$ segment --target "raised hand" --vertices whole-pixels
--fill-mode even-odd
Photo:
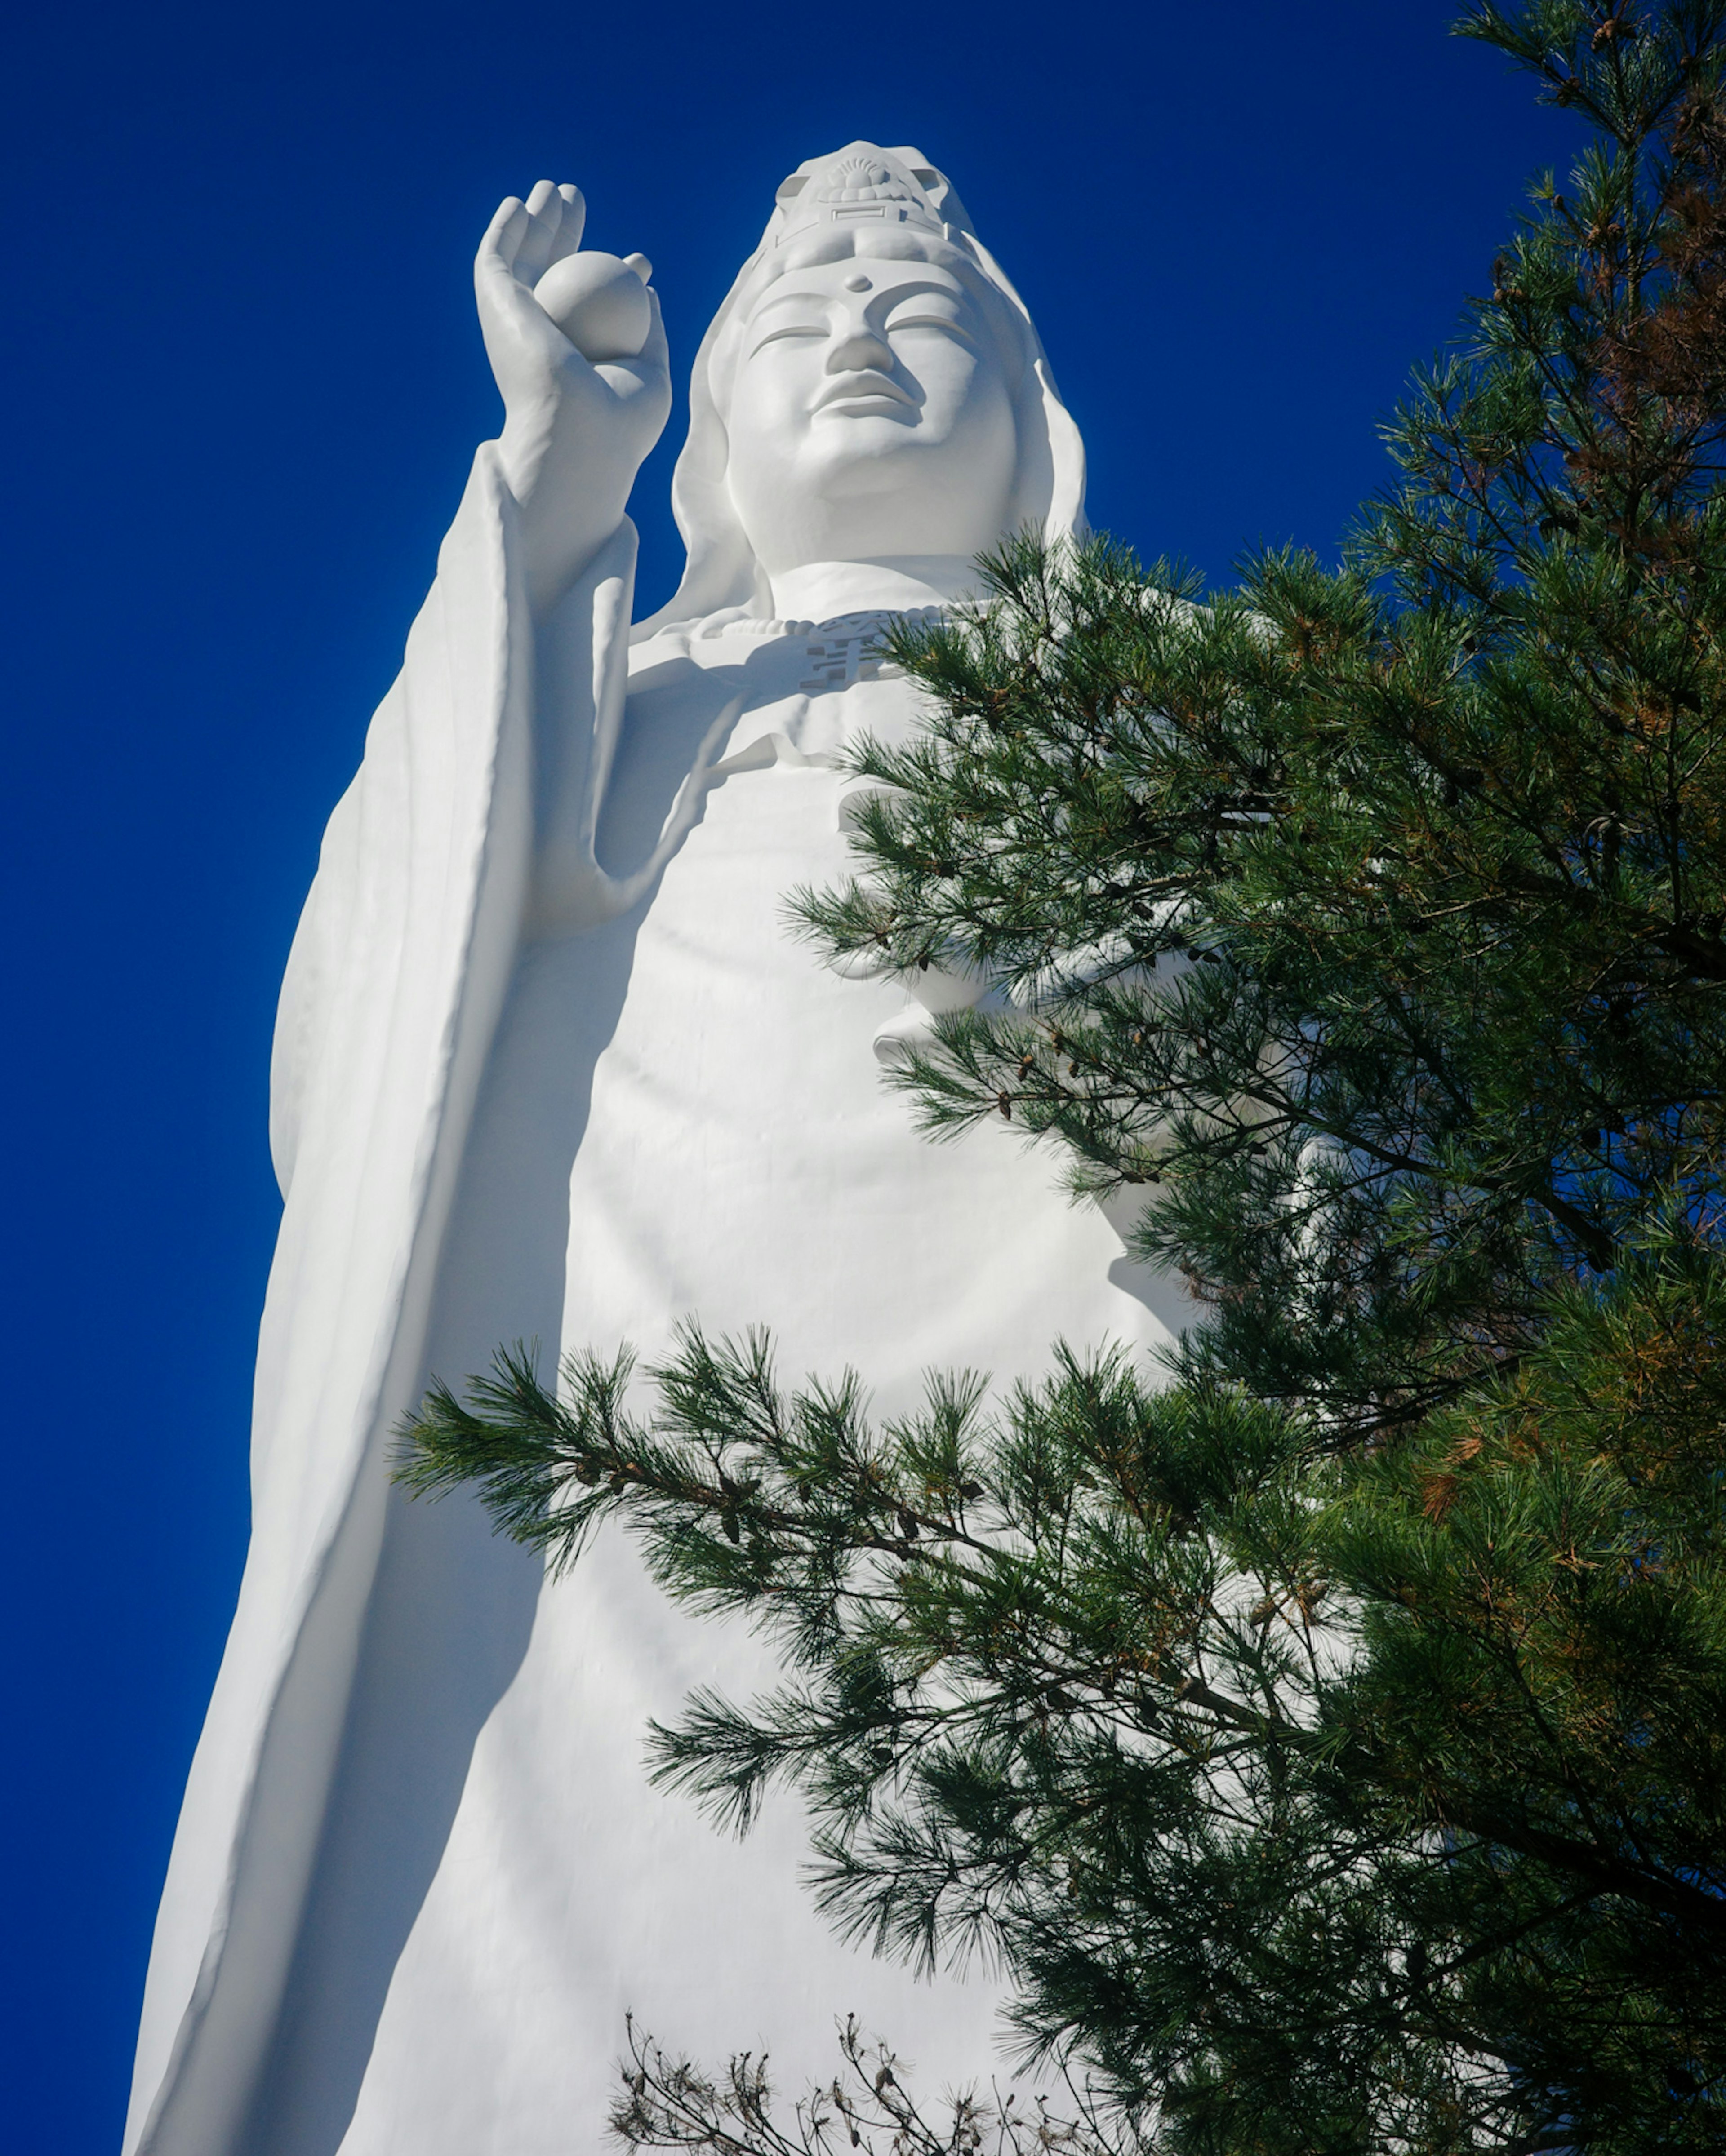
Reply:
[[[475,293],[486,351],[505,404],[506,419],[499,445],[505,475],[522,510],[528,578],[537,609],[552,604],[620,521],[635,472],[663,429],[671,399],[667,353],[656,294],[649,290],[650,314],[646,337],[636,356],[588,362],[534,297],[534,289],[552,264],[578,253],[586,208],[578,187],[540,181],[525,201],[511,197],[501,203],[482,241],[475,264]]]

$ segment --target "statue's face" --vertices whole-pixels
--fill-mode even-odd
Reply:
[[[758,558],[770,573],[814,562],[975,554],[1002,536],[1013,485],[1017,451],[1012,396],[994,336],[958,278],[936,264],[861,257],[789,271],[765,290],[747,320],[728,413],[728,481],[733,501]]]

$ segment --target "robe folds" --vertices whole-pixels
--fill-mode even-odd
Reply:
[[[1182,1319],[1174,1292],[1129,1263],[1103,1214],[1062,1196],[1050,1162],[1001,1130],[932,1147],[880,1078],[882,1047],[923,1018],[902,983],[828,972],[785,927],[786,892],[846,872],[845,742],[915,724],[910,692],[881,659],[881,616],[800,624],[724,614],[629,642],[634,536],[625,525],[536,637],[521,587],[511,502],[491,444],[481,449],[397,680],[371,725],[360,774],[333,814],[285,982],[272,1075],[272,1137],[285,1205],[262,1321],[254,1403],[252,1544],[232,1632],[191,1775],[152,1951],[126,2150],[135,2156],[579,2156],[598,2151],[627,2010],[670,2047],[709,2060],[768,2046],[786,2087],[833,2074],[833,2021],[854,2010],[937,2087],[996,2071],[988,1974],[923,1984],[836,1939],[798,1881],[804,1823],[787,1801],[742,1844],[720,1838],[686,1800],[647,1786],[645,1728],[701,1682],[748,1697],[772,1666],[747,1635],[675,1613],[609,1532],[555,1584],[464,1499],[409,1504],[388,1480],[397,1430],[434,1374],[458,1382],[506,1342],[660,1355],[688,1317],[716,1332],[771,1324],[788,1378],[856,1366],[886,1412],[912,1404],[931,1367],[1036,1375],[1056,1338],[1154,1348]]]

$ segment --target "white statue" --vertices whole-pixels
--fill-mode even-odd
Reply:
[[[902,737],[916,711],[881,652],[886,620],[964,593],[976,552],[1025,523],[1062,534],[1081,525],[1083,454],[1027,315],[945,182],[916,151],[858,144],[794,173],[698,354],[675,501],[689,564],[672,603],[630,631],[634,535],[624,505],[670,405],[665,344],[644,261],[579,254],[580,196],[546,184],[500,209],[475,264],[480,311],[507,420],[482,449],[357,779],[333,814],[284,987],[273,1073],[272,1134],[286,1206],[261,1330],[254,1445],[254,1537],[234,1628],[191,1779],[154,1943],[126,2148],[158,2156],[578,2156],[598,2149],[627,2008],[665,2042],[711,2058],[769,2044],[784,2082],[832,2073],[834,2019],[855,2010],[939,2086],[993,2070],[992,1989],[870,1961],[827,1932],[798,1881],[803,1823],[790,1804],[738,1844],[645,1781],[643,1729],[701,1681],[747,1694],[766,1666],[749,1637],[671,1612],[614,1537],[554,1587],[470,1504],[409,1504],[388,1481],[395,1430],[434,1372],[459,1381],[507,1341],[659,1353],[686,1315],[717,1332],[769,1322],[788,1374],[858,1366],[886,1407],[910,1403],[929,1366],[1037,1373],[1052,1340],[1161,1342],[1157,1296],[1101,1213],[1068,1204],[1045,1161],[1001,1131],[932,1148],[881,1082],[876,1056],[924,1017],[901,983],[826,972],[784,927],[783,894],[845,873],[844,745],[861,729]]]

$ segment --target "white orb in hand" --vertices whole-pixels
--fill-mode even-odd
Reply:
[[[634,357],[640,352],[650,326],[650,305],[645,283],[652,266],[639,255],[625,260],[598,250],[568,255],[550,264],[533,289],[536,300],[583,357],[593,363]]]

